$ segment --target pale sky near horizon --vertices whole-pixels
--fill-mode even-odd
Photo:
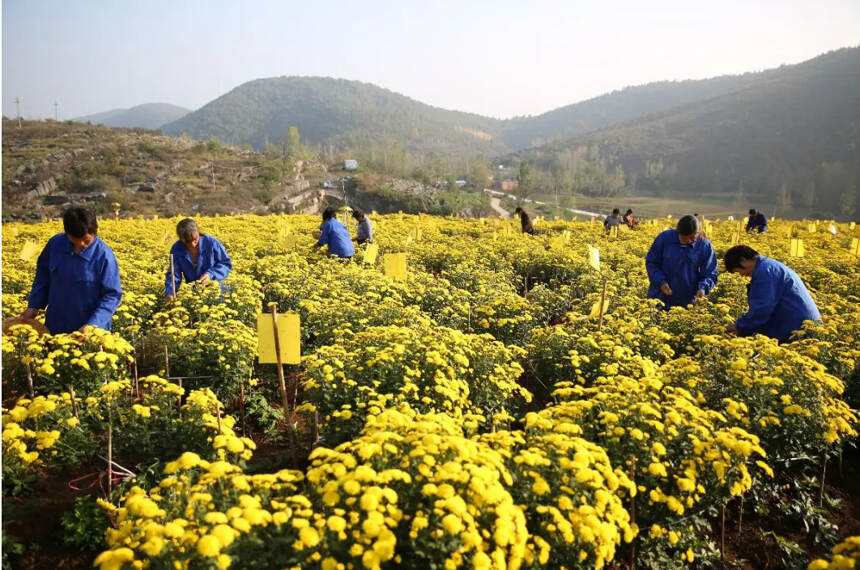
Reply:
[[[341,1],[245,0],[2,0],[2,109],[5,116],[15,116],[15,98],[20,97],[23,117],[54,117],[54,101],[58,102],[60,120],[150,102],[167,102],[195,110],[248,80],[286,75],[332,76],[372,83],[432,105],[497,117],[536,114],[628,86],[663,80],[695,79],[760,70],[803,61],[830,50],[860,45],[860,0],[725,0],[717,2],[614,0],[531,0]]]

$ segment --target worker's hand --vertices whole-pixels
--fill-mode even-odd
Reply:
[[[77,333],[81,341],[85,341],[90,335],[93,327],[91,325],[85,324],[78,329]]]
[[[38,315],[40,310],[36,308],[28,308],[20,314],[20,318],[27,320],[34,320]]]
[[[321,232],[319,231],[313,231],[312,234],[315,239],[319,239],[320,235],[321,237]]]
[[[695,297],[698,299],[703,299],[705,296],[705,291],[700,289],[700,290],[697,291]]]
[[[668,283],[664,283],[660,288],[664,295],[669,296],[670,296],[674,293]]]
[[[737,334],[737,328],[736,324],[733,323],[728,325],[725,328],[725,332],[731,334]]]
[[[172,295],[167,295],[166,298],[166,302],[169,304],[175,302],[175,297]]]
[[[206,284],[210,282],[211,280],[211,276],[207,273],[205,273],[198,278],[198,282],[201,284]]]

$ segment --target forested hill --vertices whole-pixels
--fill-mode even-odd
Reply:
[[[89,122],[95,125],[102,125],[110,127],[156,129],[165,124],[177,120],[191,111],[183,107],[165,103],[147,103],[127,109],[117,109],[72,119],[77,122]]]
[[[281,77],[255,80],[244,84],[195,111],[163,128],[165,134],[177,135],[186,133],[196,138],[214,137],[227,142],[250,144],[260,150],[270,143],[278,145],[285,140],[290,126],[297,127],[304,143],[341,150],[369,143],[384,145],[395,140],[407,150],[416,154],[434,153],[449,156],[465,153],[491,155],[507,150],[494,137],[500,121],[482,116],[432,107],[386,89],[362,82],[318,77]]]
[[[743,89],[775,71],[762,72],[697,80],[655,82],[639,86],[628,87],[584,101],[559,108],[536,116],[519,117],[502,122],[501,140],[511,149],[522,149],[549,143],[554,139],[565,138],[602,129],[673,108]]]
[[[748,200],[784,211],[800,208],[800,213],[849,217],[860,210],[860,47],[831,52],[798,65],[787,66],[755,76],[746,88],[604,130],[585,134],[519,153],[520,158],[531,158],[540,172],[560,172],[556,178],[580,180],[572,189],[584,193],[600,193],[608,190],[578,175],[584,156],[605,173],[622,174],[623,184],[614,190],[626,192],[694,195],[713,194],[735,196],[739,204]]]

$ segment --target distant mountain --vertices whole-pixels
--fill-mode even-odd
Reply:
[[[118,127],[156,129],[167,123],[174,121],[189,113],[189,109],[166,103],[147,103],[127,109],[117,109],[86,116],[78,117],[72,120],[79,122],[89,122],[93,124],[99,124],[110,127]]]
[[[683,194],[697,196],[708,193],[735,197],[739,205],[748,203],[782,211],[802,207],[804,213],[847,217],[860,211],[860,48],[845,48],[799,64],[745,76],[743,88],[603,130],[575,136],[520,153],[520,158],[530,158],[544,172],[567,167],[576,192],[599,194],[612,186],[596,184],[594,177],[578,176],[586,166],[612,174],[620,173],[625,186],[616,190],[640,193]],[[589,161],[577,163],[576,157],[587,157]]]
[[[348,80],[316,77],[279,77],[253,81],[243,84],[199,109],[163,127],[165,134],[178,135],[184,133],[202,139],[213,137],[231,143],[247,143],[260,150],[268,143],[279,144],[286,138],[290,126],[297,126],[303,142],[343,149],[369,142],[381,144],[396,140],[412,153],[435,153],[444,155],[471,154],[492,154],[503,152],[508,148],[494,140],[501,121],[478,115],[436,108],[371,84]]]
[[[515,118],[503,122],[500,137],[507,146],[513,149],[521,149],[549,143],[554,139],[565,138],[605,128],[645,116],[746,88],[773,71],[758,73],[748,73],[736,76],[724,76],[700,80],[654,82],[645,85],[628,87],[584,101],[546,112],[541,115]]]

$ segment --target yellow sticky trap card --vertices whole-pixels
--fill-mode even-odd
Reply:
[[[856,223],[852,221],[852,222],[849,223],[849,230],[854,230],[856,226]]]
[[[40,252],[39,246],[32,240],[28,240],[24,245],[21,250],[20,255],[20,259],[24,261],[30,262],[36,259]]]
[[[860,238],[852,238],[849,248],[849,252],[856,257],[860,257]]]
[[[607,313],[609,305],[609,300],[605,299],[601,307],[601,301],[599,298],[592,306],[589,316],[589,318],[598,318],[601,314],[605,315]]]
[[[301,360],[300,337],[300,319],[298,314],[294,313],[278,314],[277,322],[278,336],[282,364],[300,364]],[[262,313],[257,316],[258,356],[260,364],[277,364],[277,357],[272,313]]]
[[[799,238],[791,239],[790,248],[790,255],[793,257],[804,257],[804,249],[803,240]]]
[[[376,261],[378,255],[379,247],[377,243],[373,243],[368,245],[364,253],[363,259],[363,263],[367,265],[375,265]]]
[[[735,246],[739,244],[740,238],[740,233],[738,232],[734,232],[731,237],[731,246]]]
[[[592,246],[588,244],[588,262],[591,267],[600,272],[600,260],[599,249]]]
[[[406,281],[407,277],[407,262],[406,253],[389,253],[384,255],[383,259],[385,276],[393,280]]]

